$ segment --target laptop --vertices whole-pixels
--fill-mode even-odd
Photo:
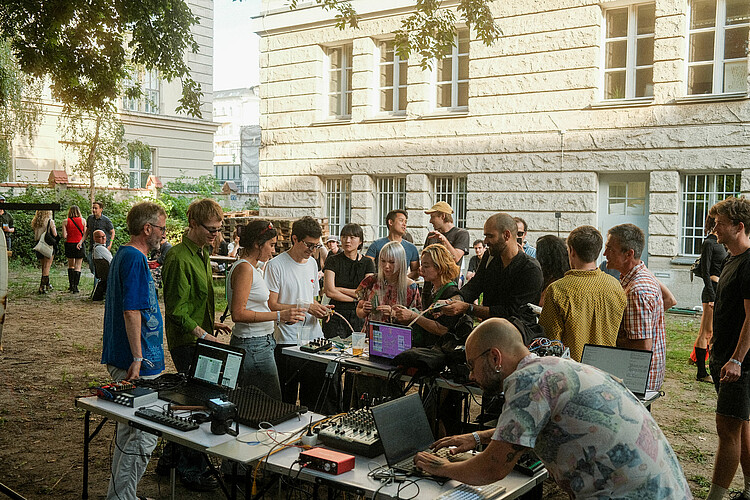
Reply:
[[[159,398],[179,405],[194,406],[204,406],[209,399],[225,396],[228,392],[236,388],[246,352],[240,348],[205,340],[197,340],[195,347],[194,356],[188,374],[186,383],[182,386],[174,389],[159,391]]]
[[[430,451],[430,446],[435,440],[420,397],[417,392],[373,407],[370,407],[377,431],[383,446],[384,453],[388,466],[398,472],[414,475],[419,472],[413,464],[413,457],[417,452]]]
[[[585,344],[581,358],[581,363],[593,366],[622,380],[624,384],[634,395],[640,399],[646,398],[647,394],[646,390],[653,353],[649,351],[589,344]],[[655,391],[647,391],[652,393]]]
[[[412,347],[412,333],[411,328],[401,325],[371,321],[369,324],[369,356],[377,358],[392,359],[401,353]]]

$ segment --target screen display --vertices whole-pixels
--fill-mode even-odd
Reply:
[[[204,343],[197,344],[196,356],[193,366],[194,372],[192,375],[194,379],[231,389],[235,389],[237,385],[242,365],[243,356],[228,346],[224,347],[212,344]]]
[[[369,354],[372,356],[378,356],[392,359],[397,355],[412,347],[412,333],[410,328],[404,326],[374,322],[370,322],[370,337]]]

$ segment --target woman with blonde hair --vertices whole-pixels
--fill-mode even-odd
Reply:
[[[472,321],[468,315],[450,316],[435,314],[439,310],[432,311],[438,301],[459,298],[459,290],[456,279],[459,275],[460,270],[450,252],[441,244],[433,244],[425,247],[421,255],[419,272],[426,282],[432,283],[431,292],[423,297],[422,303],[424,307],[423,314],[401,307],[396,307],[395,318],[401,323],[409,323],[414,322],[412,328],[412,347],[427,347],[435,345],[446,350],[452,350],[458,345],[462,345],[472,329]]]
[[[414,281],[407,276],[409,270],[406,259],[406,253],[400,242],[393,241],[386,244],[379,253],[379,263],[377,275],[371,275],[364,278],[357,288],[357,296],[362,298],[358,302],[356,313],[358,317],[376,321],[391,322],[395,320],[394,307],[398,305],[408,308],[421,309],[421,301],[419,289]]]
[[[57,232],[55,224],[52,218],[52,212],[48,210],[37,210],[31,224],[34,233],[35,241],[37,241],[44,236],[45,232],[49,231],[52,235],[57,236]],[[53,261],[55,248],[53,246],[53,256],[48,258],[38,252],[36,252],[41,264],[42,272],[38,293],[43,294],[53,290],[49,278],[50,269]]]
[[[65,223],[62,227],[62,235],[65,242],[65,255],[68,260],[68,269],[69,291],[73,293],[79,293],[78,285],[80,281],[82,263],[85,253],[83,246],[84,238],[86,231],[86,222],[82,219],[82,215],[78,206],[73,205],[69,207],[67,219]]]

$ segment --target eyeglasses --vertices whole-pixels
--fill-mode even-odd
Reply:
[[[150,222],[148,222],[148,224],[155,228],[157,228],[161,230],[162,234],[166,233],[166,226],[160,226]]]
[[[524,231],[518,231],[517,233],[517,237],[523,237],[525,233]]]
[[[323,245],[319,243],[314,243],[302,241],[301,242],[305,244],[306,247],[310,250],[315,250],[321,248]]]
[[[211,234],[215,234],[221,231],[222,229],[221,227],[217,228],[210,228],[206,226],[203,224],[201,224],[202,227]]]
[[[491,351],[492,348],[488,348],[483,352],[482,353],[471,360],[467,360],[466,364],[465,365],[471,373],[472,372],[474,371],[474,363],[480,358],[484,356]]]

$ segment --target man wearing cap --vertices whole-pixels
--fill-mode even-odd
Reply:
[[[4,210],[5,209],[0,208],[0,224],[2,224],[2,228],[6,239],[7,251],[11,251],[11,234],[15,232],[14,225],[14,221],[11,215]],[[5,202],[5,197],[0,194],[0,204]]]
[[[453,209],[446,201],[439,201],[424,213],[430,216],[430,222],[435,229],[428,234],[424,244],[425,249],[429,244],[441,244],[447,249],[460,269],[459,276],[455,276],[454,279],[458,280],[460,276],[465,276],[466,272],[464,256],[468,254],[470,242],[470,237],[469,232],[454,225],[453,215]],[[428,295],[432,288],[432,283],[425,281],[423,294]]]
[[[341,253],[342,249],[340,248],[339,241],[338,237],[334,235],[329,235],[326,240],[325,245],[328,250],[328,256],[332,256]]]

